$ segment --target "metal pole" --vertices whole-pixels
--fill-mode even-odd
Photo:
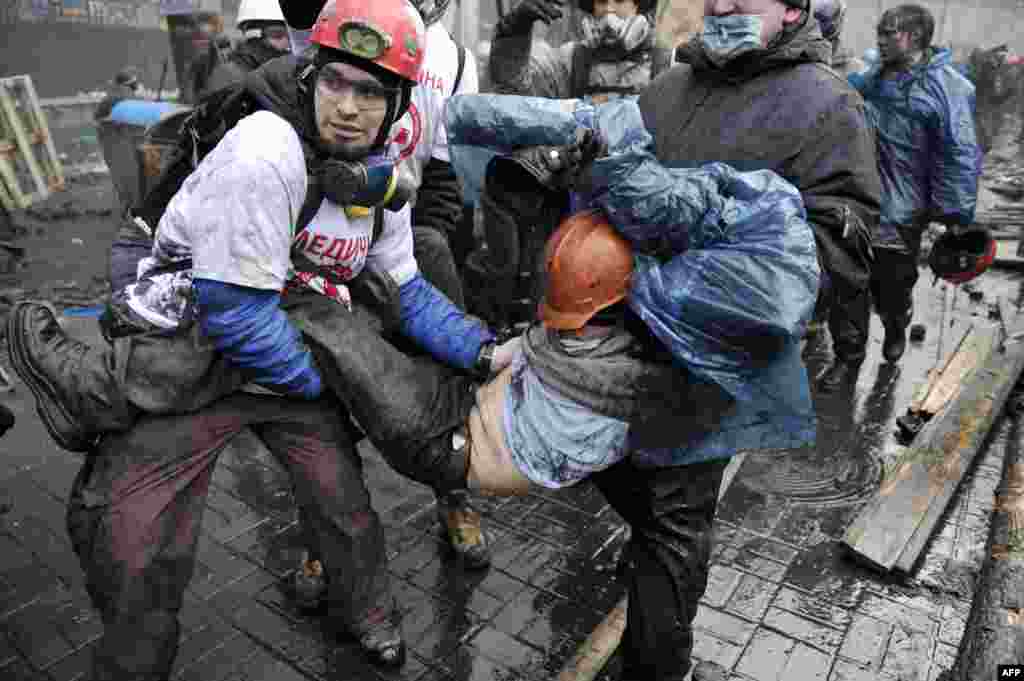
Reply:
[[[161,76],[159,82],[156,100],[158,102],[162,101],[162,91],[164,87],[169,65],[169,59],[165,58],[163,65]]]

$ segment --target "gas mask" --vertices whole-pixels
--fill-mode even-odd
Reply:
[[[701,39],[705,55],[715,66],[720,68],[740,56],[761,48],[762,17],[755,15],[734,14],[722,16],[705,16]]]
[[[583,44],[590,48],[611,47],[619,47],[627,53],[634,51],[646,41],[650,32],[650,26],[646,16],[641,14],[625,19],[613,13],[608,13],[600,17],[585,15],[582,20]]]

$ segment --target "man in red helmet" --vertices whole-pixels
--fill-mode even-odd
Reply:
[[[477,65],[471,51],[458,44],[441,21],[449,6],[448,0],[413,0],[426,26],[426,54],[418,85],[413,91],[409,109],[393,126],[388,146],[388,158],[398,160],[409,170],[416,188],[415,198],[403,210],[409,212],[413,229],[413,246],[418,266],[423,276],[460,308],[466,308],[455,252],[460,247],[456,240],[464,208],[461,193],[451,165],[444,122],[445,107],[452,95],[478,92]],[[453,557],[461,567],[480,570],[490,565],[489,533],[483,530],[481,516],[463,490],[437,497],[439,526]],[[293,50],[298,54],[307,48],[316,16],[310,11],[323,5],[322,0],[312,0],[307,3],[289,3],[283,8],[293,43]],[[310,564],[316,557],[311,555],[294,576],[297,601],[306,608],[316,607],[323,592],[321,581]]]
[[[371,506],[359,460],[335,398],[324,392],[320,373],[293,320],[299,314],[307,326],[350,305],[346,284],[373,270],[380,289],[395,292],[397,329],[446,364],[468,369],[494,354],[493,337],[482,324],[465,316],[419,274],[413,254],[411,229],[403,213],[378,213],[353,207],[354,186],[365,186],[365,177],[352,177],[351,163],[382,151],[392,124],[406,110],[424,55],[424,26],[415,9],[403,0],[335,0],[324,6],[312,38],[315,48],[307,57],[275,59],[246,77],[245,88],[261,106],[226,133],[174,195],[159,222],[151,256],[140,263],[138,280],[115,297],[112,347],[103,353],[67,337],[47,307],[25,302],[12,312],[7,340],[16,368],[33,392],[49,431],[66,447],[92,451],[72,490],[69,530],[94,603],[103,615],[104,632],[94,656],[94,679],[166,679],[170,675],[180,632],[178,615],[193,568],[202,510],[218,455],[237,433],[249,426],[288,470],[309,537],[328,568],[328,616],[377,663],[399,666],[406,658],[386,569],[382,526]],[[232,380],[245,385],[211,404],[211,396],[232,391]]]

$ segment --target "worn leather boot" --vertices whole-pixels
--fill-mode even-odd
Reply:
[[[88,451],[99,437],[93,425],[99,421],[90,414],[94,412],[124,411],[126,407],[117,385],[112,368],[103,354],[65,334],[52,310],[40,303],[22,302],[14,306],[8,319],[7,336],[8,350],[13,367],[32,392],[36,400],[37,411],[51,436],[64,449],[75,452]]]
[[[470,505],[468,494],[465,490],[456,490],[442,496],[438,495],[437,507],[440,530],[457,561],[467,569],[481,569],[489,566],[491,562],[488,538],[481,525],[482,515]]]
[[[374,663],[382,666],[395,668],[405,664],[407,657],[407,649],[400,628],[394,621],[392,613],[386,611],[382,608],[376,608],[353,628],[352,634],[358,639],[360,647],[365,656]]]
[[[906,349],[906,330],[905,326],[899,325],[887,325],[885,328],[885,336],[882,351],[884,359],[891,363],[895,363],[901,359]]]
[[[318,560],[307,557],[303,558],[299,567],[285,576],[284,583],[285,590],[299,610],[306,613],[320,612],[325,604],[327,585],[322,563]]]

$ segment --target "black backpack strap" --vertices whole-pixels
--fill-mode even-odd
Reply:
[[[324,199],[324,194],[311,178],[306,197],[297,220],[295,232],[296,236],[306,229],[318,211]]]
[[[460,44],[456,43],[458,58],[457,72],[452,90],[451,95],[455,95],[458,91],[464,71],[466,62],[466,48]]]
[[[571,54],[570,75],[570,98],[580,98],[587,94],[586,91],[589,80],[589,75],[591,63],[591,49],[582,44],[576,43]]]
[[[383,232],[384,226],[384,213],[385,209],[378,207],[374,209],[373,226],[371,241],[369,247],[372,248],[373,244],[377,242]]]

